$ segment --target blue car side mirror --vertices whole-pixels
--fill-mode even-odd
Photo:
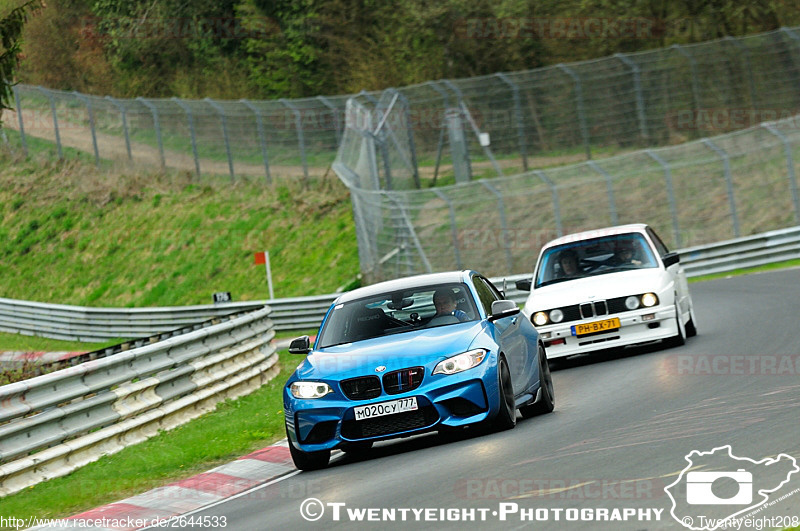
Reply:
[[[309,353],[311,349],[309,336],[306,335],[299,337],[292,340],[288,349],[290,354],[301,354],[305,355]]]

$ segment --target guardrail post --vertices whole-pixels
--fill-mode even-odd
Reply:
[[[433,192],[446,203],[448,207],[451,227],[451,234],[455,260],[458,269],[463,269],[460,253],[458,238],[458,234],[456,221],[455,212],[452,202],[440,189],[433,189]]]
[[[588,166],[605,177],[606,181],[610,212],[612,225],[618,225],[618,214],[615,202],[612,179],[610,174],[593,161],[588,161]]]
[[[74,90],[72,94],[82,101],[83,101],[87,109],[89,121],[96,166],[99,167],[100,161],[97,139],[95,127],[95,123],[92,105],[88,97]]]
[[[557,233],[559,237],[563,236],[563,232],[558,193],[555,183],[541,170],[533,172],[551,189],[551,193],[556,221]]]
[[[304,136],[301,113],[293,103],[283,98],[277,100],[294,114],[299,147],[304,175],[305,183],[307,185],[309,178]]]
[[[761,126],[772,134],[778,137],[783,144],[786,159],[787,171],[795,212],[795,221],[800,224],[800,194],[798,194],[798,189],[791,145],[789,139],[771,123],[765,123]]]
[[[223,131],[223,137],[231,179],[232,183],[235,179],[233,159],[230,145],[227,122],[227,118],[222,107],[216,102],[208,98],[203,98],[210,106],[216,110],[220,117]]]
[[[444,119],[440,123],[440,130],[434,174],[433,183],[435,185],[437,180],[439,168],[440,168],[441,158],[443,151],[443,146],[445,130]],[[447,109],[450,108],[450,102],[449,97],[446,91],[439,87],[437,83],[433,81],[429,81],[424,84],[428,85],[442,97],[443,101],[443,109]]]
[[[691,54],[678,44],[674,44],[670,47],[688,60],[690,66],[693,109],[695,112],[695,120],[697,117],[701,104],[698,81],[696,62]]]
[[[509,86],[512,90],[512,96],[514,104],[518,138],[520,153],[522,157],[524,171],[529,171],[526,145],[526,138],[521,107],[521,101],[519,91],[519,87],[514,83],[503,73],[496,73],[495,76]]]
[[[132,155],[130,138],[128,125],[127,120],[127,111],[125,107],[116,100],[110,96],[105,96],[105,99],[112,103],[116,107],[120,113],[122,121],[124,135],[128,160],[132,162]]]
[[[588,130],[584,107],[581,81],[577,73],[567,66],[559,62],[556,67],[570,77],[574,82],[575,86],[574,91],[575,91],[576,107],[581,134],[586,154],[587,160],[591,160],[591,154]]]
[[[337,147],[341,142],[341,127],[340,112],[338,108],[329,101],[326,97],[322,96],[318,96],[315,98],[325,105],[333,114],[334,120],[335,134],[337,143]]]
[[[645,153],[663,168],[667,191],[669,204],[673,223],[673,234],[675,241],[675,247],[679,248],[682,247],[681,238],[677,214],[677,210],[671,173],[671,169],[668,163],[650,149],[646,149]]]
[[[175,102],[186,113],[189,127],[192,150],[197,178],[200,179],[201,174],[196,139],[196,134],[193,114],[190,107],[175,96],[170,99]]]
[[[633,75],[635,98],[636,96],[636,109],[639,122],[640,133],[645,143],[649,143],[649,136],[646,121],[641,83],[641,72],[639,66],[627,57],[619,52],[613,55],[631,69]]]
[[[736,38],[727,35],[724,40],[730,43],[741,52],[745,62],[746,74],[748,77],[748,83],[750,94],[752,107],[755,109],[758,104],[754,82],[749,50]]]
[[[157,109],[153,104],[141,97],[137,97],[136,100],[140,102],[151,111],[153,118],[160,158],[161,168],[165,169],[166,165],[160,124],[159,115]]]
[[[703,139],[702,143],[719,155],[723,162],[726,182],[732,218],[735,237],[740,237],[740,232],[739,223],[735,201],[733,184],[728,154],[723,149],[718,147],[709,139]]]
[[[26,157],[28,156],[28,151],[26,138],[24,130],[24,122],[21,108],[21,104],[17,85],[13,85],[12,88],[15,100],[15,104],[19,125],[19,129],[23,151]]]
[[[266,180],[268,185],[272,185],[272,182],[269,165],[266,138],[261,114],[258,108],[245,99],[238,100],[254,113],[256,119],[257,131],[261,148],[262,158],[264,163]]]
[[[48,90],[41,86],[37,86],[36,89],[38,90],[47,97],[50,103],[51,112],[53,117],[54,130],[55,140],[56,140],[58,157],[61,161],[64,159],[59,130],[56,108],[53,96]]]

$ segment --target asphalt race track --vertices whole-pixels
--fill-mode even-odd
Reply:
[[[674,503],[664,488],[681,478],[691,450],[706,452],[730,444],[733,456],[759,461],[786,453],[800,461],[800,268],[691,284],[700,334],[682,347],[668,349],[650,347],[575,359],[553,366],[557,408],[553,414],[526,420],[520,418],[516,429],[500,433],[472,433],[448,442],[434,434],[381,443],[361,457],[335,453],[328,470],[291,474],[278,481],[198,512],[197,516],[226,516],[229,529],[420,528],[575,529],[686,529],[670,515]],[[692,483],[692,504],[686,482],[671,488],[676,500],[676,514],[696,528],[713,528],[708,519],[746,509],[752,519],[770,518],[768,528],[784,528],[800,517],[800,473],[788,474],[791,456],[771,466],[731,459],[722,450],[707,458],[695,457],[692,462],[699,471],[752,472],[752,501],[739,506],[717,503],[742,493],[742,482]],[[762,500],[760,489],[772,490],[783,483],[760,508],[748,509]],[[356,523],[349,510],[378,520]]]

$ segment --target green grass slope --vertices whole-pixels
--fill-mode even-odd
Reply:
[[[353,281],[358,272],[358,254],[348,190],[331,173],[326,180],[314,181],[304,190],[298,181],[284,181],[267,188],[263,183],[210,178],[197,182],[187,173],[160,174],[156,172],[126,173],[95,168],[92,164],[77,160],[54,162],[37,156],[24,160],[0,153],[0,297],[58,303],[111,307],[167,306],[211,303],[214,291],[230,291],[235,301],[268,299],[268,291],[264,265],[254,265],[254,252],[270,251],[274,290],[277,298],[329,293]]]

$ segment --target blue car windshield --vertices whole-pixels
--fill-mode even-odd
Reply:
[[[654,253],[642,233],[625,233],[569,243],[547,249],[540,259],[536,276],[535,288],[569,280],[635,269],[654,268],[659,266]]]
[[[316,348],[322,348],[422,329],[449,325],[480,319],[471,293],[465,284],[454,283],[450,284],[426,286],[383,294],[338,304],[331,310],[326,319],[316,343]]]

